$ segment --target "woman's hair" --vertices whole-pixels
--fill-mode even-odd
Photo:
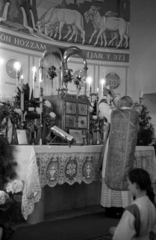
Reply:
[[[152,202],[152,203],[156,204],[154,202],[154,198],[155,194],[154,194],[149,173],[145,170],[140,168],[135,168],[131,170],[130,170],[128,174],[128,177],[131,183],[136,183],[140,189],[141,190],[146,190],[147,195]]]

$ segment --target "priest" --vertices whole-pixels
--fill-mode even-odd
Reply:
[[[118,98],[110,87],[106,85],[107,92],[111,97],[113,103],[113,107],[109,106],[111,105],[107,103],[107,96],[104,96],[99,102],[99,109],[101,116],[106,118],[110,126],[108,137],[105,138],[104,143],[103,150],[104,148],[102,159],[102,183],[104,183],[105,182],[107,186],[113,190],[122,191],[127,191],[127,174],[130,169],[133,168],[134,162],[134,157],[138,131],[139,127],[139,114],[137,110],[133,106],[133,102],[130,96],[125,96]],[[103,201],[101,198],[101,206]],[[104,187],[102,184],[102,188]]]

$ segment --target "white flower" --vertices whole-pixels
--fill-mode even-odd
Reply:
[[[2,122],[2,124],[5,124],[7,120],[6,119],[5,117]]]
[[[30,107],[29,106],[28,111],[34,111],[35,108],[34,107]]]
[[[6,187],[6,191],[8,192],[17,193],[22,191],[23,189],[23,182],[21,180],[15,179],[17,180],[14,180],[8,183]]]
[[[15,112],[19,114],[20,116],[22,114],[22,110],[20,109],[15,108],[14,111]]]
[[[96,117],[98,116],[94,115],[93,114],[92,119],[96,120],[98,118]]]
[[[41,114],[42,111],[41,110],[39,107],[36,107],[36,112],[39,114]]]
[[[54,112],[50,112],[50,114],[49,114],[52,118],[56,118],[56,114]]]
[[[94,107],[95,103],[93,102],[91,102],[91,106]]]
[[[9,197],[9,195],[5,192],[0,190],[0,205],[5,203],[6,201]]]
[[[46,105],[44,106],[51,107],[51,103],[50,102],[46,100],[44,103]]]

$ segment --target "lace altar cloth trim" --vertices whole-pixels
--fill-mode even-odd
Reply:
[[[109,188],[107,186],[105,182],[105,180],[103,177],[102,182],[101,202],[101,205],[104,207],[122,207],[124,208],[132,203],[132,198],[129,192],[127,191],[116,191]],[[153,189],[156,196],[156,176],[155,171],[156,173],[156,167],[155,154],[154,150],[144,150],[146,151],[140,150],[142,151],[137,150],[135,153],[135,156],[134,167],[137,167],[142,168],[148,171],[150,175],[152,182]]]
[[[36,161],[36,156],[34,155],[31,159],[30,163],[29,161],[29,166],[27,174],[27,178],[25,182],[25,185],[22,198],[22,213],[25,219],[27,219],[27,216],[31,214],[33,212],[35,203],[39,201],[41,197],[41,187],[39,177],[38,167]]]
[[[41,187],[43,187],[46,185],[53,187],[57,184],[64,184],[65,182],[71,185],[75,183],[76,182],[80,183],[84,182],[88,184],[92,182],[93,181],[98,179],[98,175],[99,159],[100,153],[91,153],[87,152],[83,153],[78,152],[73,153],[69,153],[63,152],[65,153],[54,152],[56,153],[36,153],[37,161],[37,163],[39,167],[39,173],[40,177]]]

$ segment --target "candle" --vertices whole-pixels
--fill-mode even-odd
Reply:
[[[89,88],[90,94],[92,92],[92,88],[91,85],[92,81],[92,77],[88,76],[86,80],[89,86]]]
[[[102,90],[103,96],[105,95],[105,91],[104,86],[106,82],[106,80],[105,79],[101,79]]]
[[[97,95],[99,92],[99,88],[97,88]]]
[[[20,88],[22,92],[23,90],[24,78],[23,74],[22,76],[21,74],[20,81]]]
[[[16,87],[19,87],[20,74],[21,64],[17,61],[16,61],[13,66],[16,71]]]
[[[143,93],[140,89],[139,97],[142,98],[143,98]]]

